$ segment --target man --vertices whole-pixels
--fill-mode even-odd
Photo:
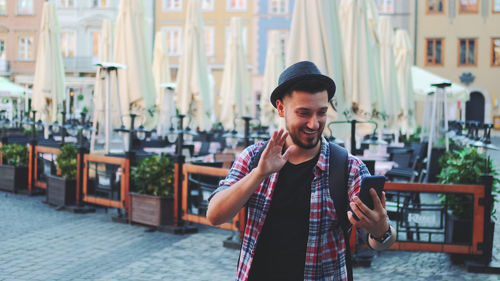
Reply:
[[[329,146],[322,134],[325,125],[329,101],[335,93],[335,84],[332,79],[322,74],[312,62],[304,61],[292,65],[280,75],[279,85],[271,95],[271,102],[286,123],[286,130],[275,131],[260,157],[258,163],[254,162],[265,144],[261,142],[246,148],[235,161],[227,177],[220,182],[220,187],[210,196],[207,217],[212,224],[217,225],[232,219],[243,206],[247,206],[248,214],[239,260],[236,280],[349,280],[346,265],[346,240],[338,221],[338,217],[329,191],[328,180]],[[368,245],[376,250],[384,250],[395,242],[395,234],[388,222],[385,207],[385,193],[380,200],[374,190],[370,190],[375,207],[372,211],[358,199],[361,179],[369,174],[365,165],[350,154],[348,160],[348,197],[352,211],[348,211],[349,221],[358,228],[362,228],[369,233]],[[358,217],[359,221],[354,218],[352,212]]]

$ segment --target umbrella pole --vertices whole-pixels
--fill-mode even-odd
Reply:
[[[432,144],[434,135],[435,119],[437,103],[437,97],[438,91],[436,91],[433,95],[432,107],[431,120],[429,137],[428,141],[427,156],[427,164],[426,171],[427,169],[426,177],[426,181],[428,180],[428,176],[430,172],[431,155],[432,149]]]
[[[443,95],[444,105],[444,121],[445,135],[445,139],[446,151],[450,150],[449,149],[449,145],[448,130],[448,110],[446,88],[442,87],[441,90]]]

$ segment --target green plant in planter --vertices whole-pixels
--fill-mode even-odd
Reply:
[[[441,172],[438,177],[441,184],[481,184],[480,176],[483,174],[488,174],[493,176],[493,180],[492,193],[494,201],[492,208],[492,215],[495,219],[495,213],[494,204],[497,200],[497,196],[499,193],[498,185],[499,181],[498,177],[498,172],[495,168],[491,159],[486,159],[485,155],[478,152],[476,148],[469,147],[452,151],[448,151],[439,159],[439,163],[442,168]],[[449,194],[441,196],[441,201],[447,204],[457,218],[462,219],[471,219],[473,212],[473,205],[463,203],[472,200],[472,195]]]
[[[77,170],[77,155],[78,151],[76,147],[71,144],[64,144],[60,149],[60,154],[57,156],[56,161],[57,166],[61,171],[61,176],[65,178],[72,179],[76,178]]]
[[[144,194],[162,197],[173,195],[174,175],[174,161],[170,156],[164,155],[155,155],[146,158],[139,163],[137,167],[132,168],[131,174],[134,186],[134,191],[140,194]]]
[[[28,152],[28,148],[26,145],[16,144],[7,144],[2,146],[1,145],[0,149],[2,153],[2,159],[3,163],[8,165],[12,165],[16,167],[24,167],[28,166],[28,158],[29,160]]]

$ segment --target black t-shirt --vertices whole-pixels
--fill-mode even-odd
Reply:
[[[313,178],[313,168],[318,160],[319,154],[311,160],[295,165],[287,162],[280,171],[277,183],[273,194],[270,208],[268,212],[262,229],[258,239],[257,246],[249,275],[249,281],[278,280],[303,280],[306,249],[308,237],[311,185]]]

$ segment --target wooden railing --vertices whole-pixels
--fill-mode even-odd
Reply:
[[[188,200],[189,192],[188,188],[189,182],[189,174],[206,175],[206,176],[225,177],[228,173],[230,169],[209,167],[190,164],[184,164],[182,167],[183,176],[182,185],[182,200],[181,204],[182,214],[181,219],[185,221],[195,222],[200,224],[211,225],[211,224],[205,216],[202,216],[188,213]],[[240,233],[240,238],[243,233],[245,225],[245,211],[243,208],[233,219],[231,222],[224,223],[215,227],[241,232]],[[176,210],[175,215],[176,219],[179,215]],[[176,176],[177,174],[177,166],[176,168]]]
[[[107,207],[120,208],[124,208],[128,213],[129,209],[129,190],[130,182],[129,184],[130,172],[130,160],[127,158],[114,157],[98,155],[86,154],[84,155],[83,184],[83,196],[82,200],[85,202],[103,206]],[[108,164],[119,165],[121,169],[120,194],[120,200],[115,200],[89,195],[88,191],[89,165],[90,162],[104,164]]]

